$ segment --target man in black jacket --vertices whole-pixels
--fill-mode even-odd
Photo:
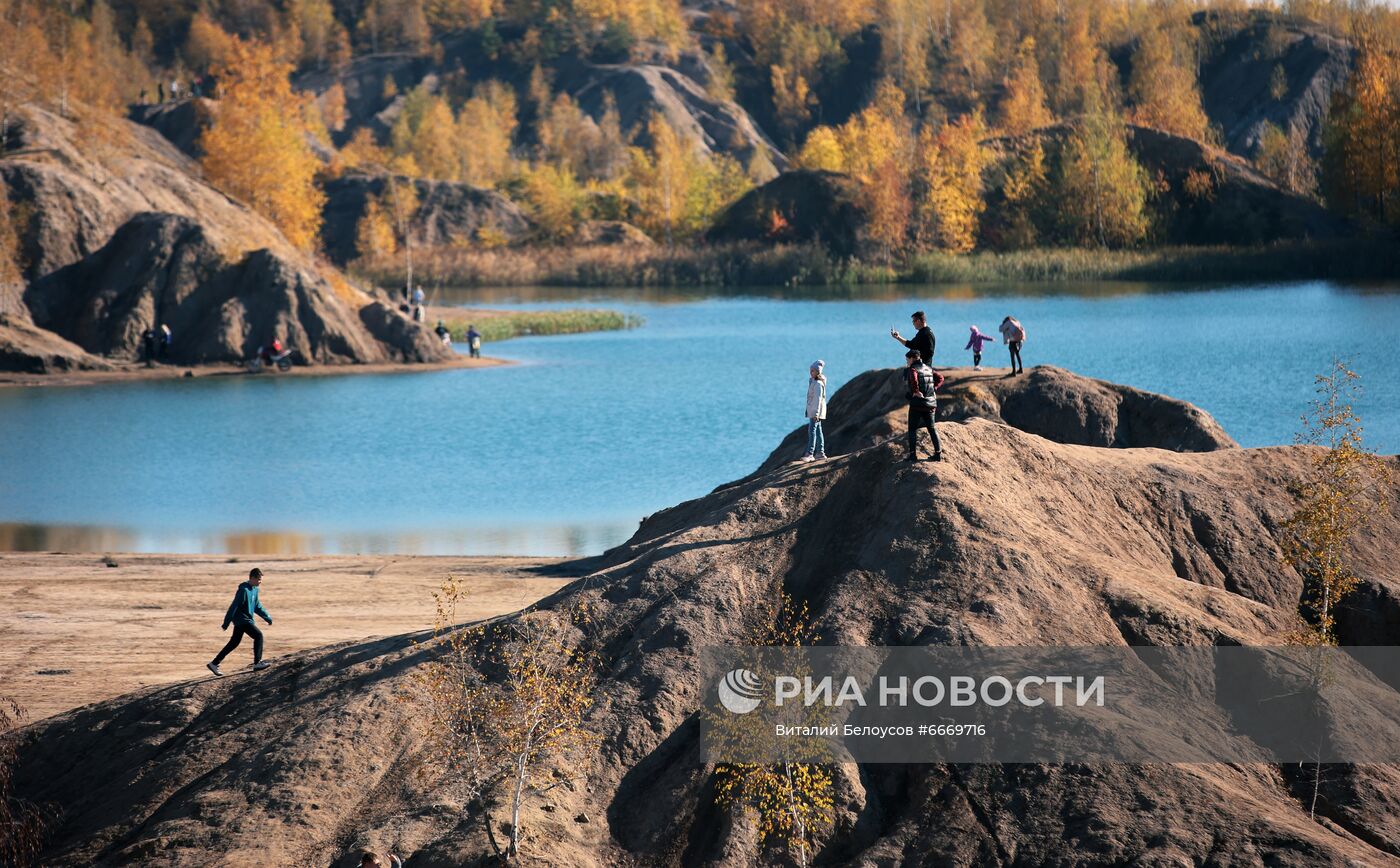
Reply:
[[[891,329],[891,336],[908,349],[918,351],[924,363],[931,365],[934,354],[936,341],[932,330],[927,326],[924,312],[920,310],[912,314],[911,319],[916,332],[912,339],[905,340],[897,330]]]
[[[943,384],[944,378],[922,362],[919,351],[911,350],[905,355],[909,363],[904,375],[906,382],[909,404],[908,427],[908,461],[917,461],[918,435],[921,428],[927,428],[934,450],[932,461],[942,461],[941,444],[935,427],[937,406],[936,391]]]

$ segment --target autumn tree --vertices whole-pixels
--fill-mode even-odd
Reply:
[[[655,237],[663,237],[668,244],[698,232],[710,223],[718,212],[750,187],[752,183],[737,162],[725,155],[702,155],[695,143],[684,139],[659,113],[653,115],[647,126],[650,147],[632,147],[625,182],[637,202],[641,226]]]
[[[1400,57],[1375,42],[1363,42],[1358,52],[1356,64],[1345,86],[1332,97],[1325,134],[1325,154],[1322,173],[1325,196],[1330,206],[1344,213],[1384,223],[1400,223]]]
[[[532,612],[486,626],[460,627],[458,610],[466,595],[460,582],[450,577],[435,595],[437,614],[430,648],[436,656],[415,674],[412,700],[421,708],[430,750],[436,761],[429,767],[455,786],[484,826],[492,846],[501,853],[490,816],[493,807],[504,802],[510,817],[506,856],[518,857],[523,834],[522,811],[528,801],[569,780],[563,769],[597,741],[582,723],[592,705],[599,659],[583,637],[589,616],[578,604],[562,612]],[[545,763],[553,764],[555,776],[540,771]]]
[[[709,736],[722,753],[731,748],[746,754],[777,753],[772,761],[721,762],[715,766],[715,800],[718,807],[752,812],[762,840],[781,842],[800,865],[807,866],[820,835],[832,825],[834,809],[834,786],[830,765],[790,754],[788,740],[771,740],[772,723],[765,719],[754,721],[727,713],[708,717]],[[806,604],[794,602],[780,587],[775,589],[763,620],[752,633],[748,642],[757,648],[781,648],[797,651],[818,641]],[[763,657],[756,655],[744,667],[760,672],[764,671]],[[797,710],[799,715],[830,715],[829,709]],[[802,724],[832,723],[830,719],[803,718]],[[755,744],[753,736],[761,732],[762,743]],[[794,664],[792,657],[783,657],[784,664]],[[773,713],[773,709],[765,708],[763,714]]]
[[[839,134],[834,128],[827,126],[817,126],[809,132],[801,148],[794,158],[794,168],[840,172],[845,171],[846,162],[845,155]]]
[[[1146,210],[1149,178],[1129,151],[1122,123],[1107,112],[1093,112],[1082,119],[1062,145],[1054,193],[1059,201],[1062,226],[1070,241],[1099,246],[1127,246],[1140,241],[1147,233],[1149,222]]]
[[[917,106],[919,97],[932,83],[930,57],[934,36],[934,21],[933,6],[937,0],[886,0],[879,7],[881,42],[881,62],[884,75],[893,80],[904,92],[915,96]]]
[[[225,67],[233,61],[236,47],[236,38],[227,32],[211,16],[199,11],[191,19],[182,53],[186,64],[191,69],[202,73]]]
[[[287,18],[299,33],[302,43],[301,60],[310,66],[319,67],[332,66],[348,60],[348,36],[344,28],[336,18],[331,0],[290,0],[287,9]]]
[[[20,285],[23,279],[20,263],[19,219],[18,210],[10,200],[6,184],[0,178],[0,303],[9,298],[2,290],[8,286],[12,287]],[[0,306],[0,315],[21,313],[16,310],[7,310]]]
[[[517,103],[514,91],[508,85],[492,80],[478,86],[474,94],[463,106],[458,115],[456,140],[458,144],[462,180],[480,186],[493,186],[513,172],[512,142],[517,123]]]
[[[1208,136],[1209,122],[1201,105],[1200,89],[1193,62],[1186,56],[1186,48],[1181,44],[1184,38],[1166,26],[1148,27],[1141,36],[1133,57],[1132,70],[1128,85],[1128,95],[1133,104],[1130,120],[1135,123],[1197,140],[1205,140]]]
[[[1054,118],[1047,105],[1045,91],[1040,77],[1034,37],[1026,37],[1021,44],[1010,75],[1005,82],[1004,95],[1000,105],[1000,129],[1008,135],[1018,136],[1052,123]]]
[[[1066,4],[1066,13],[1061,17],[1051,58],[1055,79],[1052,93],[1055,113],[1064,117],[1111,110],[1116,105],[1114,84],[1117,74],[1093,31],[1093,7],[1090,0],[1072,0]]]
[[[1305,129],[1300,125],[1290,125],[1288,133],[1271,123],[1266,123],[1254,159],[1254,164],[1259,171],[1286,189],[1296,194],[1309,196],[1314,194],[1316,186],[1316,171],[1308,149]]]
[[[986,208],[982,174],[991,159],[980,141],[986,136],[985,124],[979,111],[944,126],[936,133],[926,128],[921,134],[919,144],[919,166],[922,194],[919,211],[922,235],[949,252],[962,253],[971,251],[977,243],[980,216]]]
[[[615,176],[625,166],[627,158],[626,143],[615,102],[609,93],[605,99],[604,113],[598,122],[579,107],[569,95],[560,93],[549,104],[538,121],[536,130],[542,159],[568,171],[577,178],[606,179]]]
[[[1002,202],[999,211],[1000,222],[994,233],[996,246],[1013,249],[1023,249],[1035,246],[1041,239],[1041,216],[1048,190],[1049,178],[1044,148],[1038,140],[1033,140],[1030,145],[1011,156],[1006,162],[1001,186]]]
[[[971,102],[978,101],[989,77],[990,63],[994,47],[994,32],[988,20],[983,0],[943,0],[944,23],[942,71],[945,85],[952,94],[960,99]]]
[[[40,852],[48,818],[41,807],[17,796],[14,791],[14,773],[18,762],[21,739],[19,728],[27,716],[23,708],[10,698],[0,696],[0,864],[22,868],[35,864]]]
[[[314,182],[319,165],[307,141],[307,118],[312,110],[309,97],[292,91],[289,78],[292,65],[275,59],[269,47],[234,39],[230,57],[216,69],[222,88],[221,106],[214,124],[201,135],[202,164],[209,181],[242,200],[274,222],[292,244],[304,250],[312,250],[318,233],[324,197]]]
[[[1298,501],[1297,509],[1283,524],[1282,552],[1284,561],[1301,575],[1304,583],[1300,611],[1305,644],[1337,645],[1337,612],[1340,605],[1359,583],[1350,555],[1353,540],[1369,526],[1374,517],[1388,509],[1387,490],[1393,479],[1388,463],[1364,446],[1361,422],[1353,407],[1360,392],[1359,376],[1340,360],[1334,360],[1330,371],[1316,377],[1316,395],[1297,441],[1312,448],[1306,473],[1291,486]]]

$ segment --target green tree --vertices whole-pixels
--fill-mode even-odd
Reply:
[[[1129,151],[1121,122],[1106,112],[1094,112],[1082,119],[1061,147],[1055,194],[1061,205],[1061,222],[1066,235],[1075,243],[1117,247],[1135,244],[1146,235],[1149,224],[1146,205],[1149,187],[1147,175]]]

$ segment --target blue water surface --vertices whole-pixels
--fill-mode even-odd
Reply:
[[[574,554],[597,552],[626,538],[645,515],[750,472],[802,418],[807,364],[824,358],[832,391],[861,370],[900,364],[903,350],[887,336],[891,326],[910,334],[908,312],[925,307],[938,337],[937,365],[971,364],[963,348],[971,322],[990,333],[1008,313],[1027,327],[1026,364],[1046,363],[1186,399],[1210,411],[1245,447],[1291,442],[1319,374],[1334,355],[1348,356],[1366,386],[1359,406],[1369,444],[1389,454],[1400,450],[1400,384],[1390,359],[1400,320],[1400,288],[1307,284],[1207,288],[1111,284],[1087,286],[904,287],[803,294],[537,290],[459,293],[448,300],[504,307],[603,306],[639,314],[647,321],[639,330],[507,341],[485,349],[518,365],[424,373],[314,377],[224,377],[80,387],[0,389],[0,548],[258,553],[335,552]],[[987,365],[1006,365],[1005,349],[989,348]]]

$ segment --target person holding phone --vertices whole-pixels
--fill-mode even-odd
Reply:
[[[924,311],[918,310],[911,315],[911,320],[916,332],[912,339],[905,340],[897,329],[891,329],[890,333],[893,338],[908,349],[918,351],[923,362],[928,365],[932,364],[936,341],[934,334],[927,324]]]

